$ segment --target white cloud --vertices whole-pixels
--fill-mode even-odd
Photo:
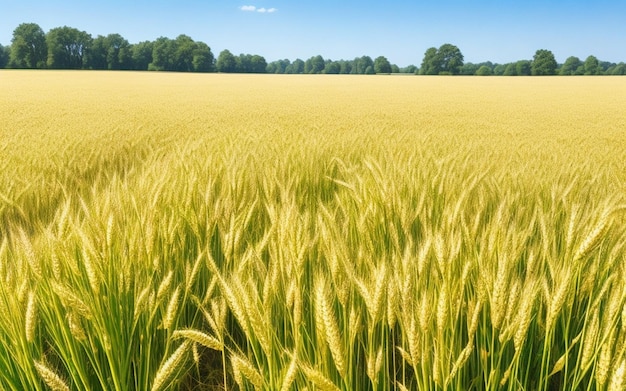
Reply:
[[[273,13],[277,11],[279,10],[275,8],[263,8],[265,7],[257,8],[256,6],[252,5],[243,5],[238,8],[242,11],[248,12],[269,13]]]

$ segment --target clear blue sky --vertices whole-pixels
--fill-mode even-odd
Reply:
[[[448,0],[444,2],[391,0],[386,2],[359,1],[231,0],[220,1],[204,0],[115,0],[103,1],[81,0],[0,0],[0,44],[9,45],[14,27],[23,22],[36,22],[46,31],[54,27],[66,25],[86,31],[94,36],[118,32],[132,43],[164,36],[173,38],[182,33],[207,43],[216,55],[225,48],[235,53],[261,54],[269,61],[284,58],[307,58],[318,54],[331,59],[350,59],[363,55],[374,57],[382,55],[400,66],[419,64],[427,47],[450,43],[457,45],[465,56],[465,61],[478,62],[489,60],[502,63],[531,58],[536,50],[543,48],[552,50],[559,63],[572,54],[583,59],[592,54],[602,60],[615,62],[626,61],[626,0],[581,0],[559,1],[520,0],[512,1],[478,0],[472,1]]]

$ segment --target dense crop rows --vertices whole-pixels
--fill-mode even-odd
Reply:
[[[0,389],[145,390],[170,389],[349,390],[569,389],[586,390],[623,390],[626,365],[626,130],[626,80],[598,78],[484,78],[259,76],[3,71],[0,80]]]

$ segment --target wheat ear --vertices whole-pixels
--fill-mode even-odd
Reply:
[[[30,291],[28,297],[25,316],[25,330],[26,338],[28,342],[32,342],[34,340],[35,332],[37,321],[37,305],[35,293],[32,291]]]
[[[181,330],[176,330],[173,334],[173,338],[184,338],[194,342],[208,348],[219,351],[223,351],[224,346],[220,341],[213,337],[207,334],[197,330],[189,329],[183,329]]]
[[[35,361],[34,364],[36,370],[41,378],[52,391],[69,391],[70,389],[68,385],[53,371],[41,362]]]
[[[159,369],[156,374],[151,391],[157,391],[162,389],[171,381],[173,377],[178,371],[183,364],[190,345],[189,341],[184,341],[177,349]]]

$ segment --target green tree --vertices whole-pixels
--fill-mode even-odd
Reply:
[[[471,63],[466,63],[461,67],[460,72],[461,75],[475,75],[481,65],[473,63],[469,62]]]
[[[419,70],[416,65],[409,65],[409,66],[402,68],[400,68],[400,73],[416,74],[420,71]]]
[[[333,61],[327,61],[323,73],[328,74],[339,74],[341,70],[341,66],[339,62]]]
[[[123,69],[130,69],[131,65],[132,55],[129,42],[119,34],[110,34],[106,37],[107,49],[107,53],[106,57],[107,61],[107,68],[112,70]]]
[[[247,55],[242,53],[237,57],[235,57],[236,63],[236,71],[234,72],[243,73],[248,73],[250,72],[251,62],[251,55]]]
[[[504,64],[498,64],[494,66],[493,70],[493,74],[499,76],[503,75],[505,71],[506,67]]]
[[[532,69],[532,62],[527,60],[520,60],[515,63],[516,75],[521,76],[527,76],[531,75]]]
[[[55,69],[80,69],[86,66],[86,54],[90,47],[92,40],[91,35],[86,32],[70,27],[64,26],[51,29],[46,36],[46,41],[48,49],[48,56],[47,63],[48,67]]]
[[[166,37],[160,37],[153,43],[152,63],[150,63],[148,69],[155,71],[170,71],[175,69],[175,65],[176,49],[174,41]]]
[[[556,60],[553,53],[550,50],[540,49],[536,51],[531,64],[531,74],[537,76],[548,75],[552,75],[556,74],[557,64]]]
[[[193,56],[192,63],[194,72],[210,72],[214,71],[214,67],[215,59],[213,54],[210,48],[206,43],[202,42],[196,42],[195,47],[193,51]]]
[[[506,65],[505,70],[503,74],[505,76],[516,76],[517,74],[517,68],[516,63],[510,63]]]
[[[616,66],[618,64],[614,63],[605,61],[599,61],[599,65],[601,72],[601,73],[610,74],[606,72],[609,70],[608,69]]]
[[[565,61],[560,69],[560,75],[577,75],[582,74],[583,68],[583,64],[579,58],[575,56],[569,56]]]
[[[368,67],[374,67],[374,61],[368,56],[361,56],[363,57],[358,57],[354,59],[353,64],[351,71],[352,74],[366,74],[367,72]]]
[[[305,62],[298,58],[295,60],[287,67],[285,72],[289,74],[300,74],[304,73],[304,68]]]
[[[492,70],[489,66],[485,65],[482,65],[476,72],[475,74],[479,76],[489,76],[493,74]]]
[[[400,73],[400,69],[399,66],[395,64],[391,64],[391,73],[398,74],[396,73]]]
[[[340,60],[340,73],[343,74],[350,74],[352,69],[353,65],[351,61],[342,60],[341,62]]]
[[[132,69],[139,70],[147,70],[149,66],[153,61],[153,56],[152,58],[154,44],[150,41],[143,41],[131,46],[131,53]]]
[[[86,61],[86,67],[93,69],[107,69],[111,70],[124,69],[132,69],[132,53],[131,46],[128,41],[119,34],[110,34],[105,37],[100,35],[93,39]]]
[[[613,75],[626,75],[626,64],[622,62],[621,62],[615,66],[611,73]]]
[[[7,67],[9,61],[10,51],[10,47],[4,47],[4,46],[0,44],[0,69]]]
[[[387,73],[391,73],[392,69],[391,70],[391,65],[387,58],[383,56],[378,56],[374,61],[374,69],[375,73],[381,73],[385,74]]]
[[[99,35],[92,41],[91,47],[88,53],[86,63],[86,67],[90,69],[107,69],[107,52],[108,50],[106,41],[106,37]]]
[[[227,73],[232,73],[236,71],[237,66],[237,62],[234,55],[228,50],[223,50],[218,56],[216,64],[216,68],[218,72]]]
[[[287,67],[291,64],[289,60],[288,59],[285,59],[281,60],[277,60],[272,62],[267,65],[266,71],[267,73],[282,74],[286,73]]]
[[[456,75],[460,73],[463,66],[464,57],[459,48],[451,44],[443,44],[439,49],[429,48],[425,53],[420,73],[426,75],[432,75],[443,74]]]
[[[266,60],[263,56],[257,55],[252,55],[251,57],[250,55],[249,67],[248,72],[253,73],[266,73],[267,64]]]
[[[585,75],[598,75],[602,73],[602,69],[600,66],[600,62],[595,56],[591,55],[586,58],[586,59],[583,66]]]
[[[13,32],[12,44],[10,53],[9,66],[15,68],[45,68],[47,59],[48,52],[45,33],[40,26],[34,23],[22,23]]]
[[[325,66],[325,62],[322,56],[321,55],[317,55],[308,59],[307,60],[304,65],[304,73],[311,74],[318,74],[322,72],[324,70]]]
[[[456,75],[459,74],[460,70],[463,65],[464,58],[459,48],[451,44],[444,44],[438,49],[437,56],[437,60],[439,64],[440,68],[440,73]]]
[[[174,40],[173,45],[174,56],[173,61],[173,70],[183,72],[189,72],[194,70],[193,61],[194,56],[194,52],[196,48],[196,44],[192,38],[186,35],[182,34]]]
[[[435,75],[439,74],[440,70],[440,65],[438,61],[438,52],[435,47],[431,47],[426,50],[420,69],[420,74],[425,75]]]

